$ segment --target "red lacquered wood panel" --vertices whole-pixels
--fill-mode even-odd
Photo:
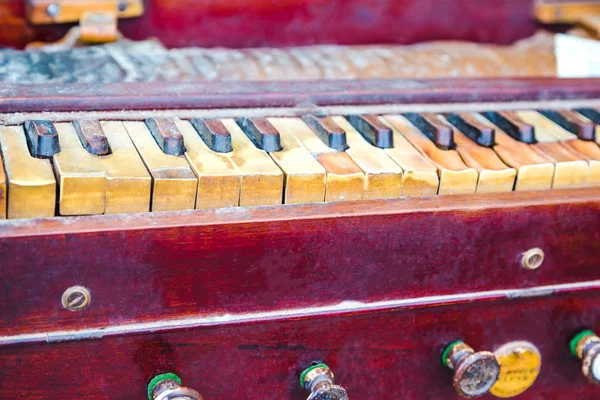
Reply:
[[[0,222],[0,251],[3,267],[0,271],[0,331],[2,335],[88,327],[100,327],[118,323],[190,316],[213,316],[219,314],[252,312],[337,304],[344,301],[372,302],[426,296],[600,280],[598,244],[600,240],[600,191],[596,189],[573,190],[487,195],[453,196],[330,204],[144,214],[125,216],[105,216]],[[63,291],[73,285],[87,286],[92,294],[92,303],[87,310],[75,313],[62,309],[60,302]],[[534,271],[525,270],[520,264],[521,252],[538,246],[546,252],[546,259],[542,267]]]
[[[298,113],[315,113],[314,107],[337,106],[407,104],[439,104],[509,102],[559,101],[600,99],[600,79],[509,78],[492,79],[366,80],[253,82],[249,81],[227,81],[141,84],[137,83],[101,84],[38,84],[34,85],[10,84],[0,86],[0,113],[11,113],[52,111],[96,111],[196,109],[278,107],[299,107]],[[490,106],[483,106],[485,111]],[[127,118],[126,114],[120,117]]]
[[[373,43],[410,43],[439,39],[466,40],[481,42],[506,43],[531,35],[537,27],[532,17],[533,0],[278,0],[233,1],[229,0],[145,0],[146,12],[142,17],[119,22],[119,27],[126,37],[139,40],[157,36],[168,47],[195,46],[212,47],[216,46],[246,47],[308,45],[319,43],[356,44]],[[46,26],[31,26],[24,18],[25,6],[23,0],[3,0],[0,4],[0,44],[21,47],[33,40],[56,41],[65,34],[70,25]]]
[[[308,396],[297,384],[301,370],[314,361],[326,361],[335,373],[337,382],[347,388],[351,399],[401,399],[406,400],[457,399],[451,384],[452,372],[441,364],[440,357],[443,347],[453,340],[462,339],[478,350],[493,350],[509,341],[528,340],[541,350],[543,361],[540,375],[533,386],[517,399],[572,400],[591,400],[600,397],[600,387],[590,385],[581,374],[580,362],[572,357],[567,345],[569,339],[582,328],[600,329],[599,309],[600,297],[596,294],[570,294],[552,297],[471,303],[466,305],[393,310],[357,315],[349,314],[226,325],[160,333],[112,337],[99,340],[52,344],[0,347],[0,393],[7,398],[26,398],[30,400],[77,398],[100,400],[141,400],[145,398],[145,385],[155,374],[170,371],[180,374],[185,384],[196,389],[207,399],[301,400]]]

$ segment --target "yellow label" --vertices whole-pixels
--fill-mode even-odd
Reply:
[[[532,343],[521,341],[505,344],[494,352],[500,364],[500,374],[496,383],[489,392],[495,396],[502,398],[508,398],[516,396],[524,392],[533,385],[541,369],[541,355],[538,349]]]

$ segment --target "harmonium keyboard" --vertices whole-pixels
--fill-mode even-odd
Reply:
[[[550,36],[541,36],[526,45],[494,46],[445,42],[417,58],[415,75],[438,62],[459,53],[465,71],[488,74],[486,79],[398,76],[384,58],[409,52],[404,46],[235,49],[158,48],[156,43],[123,41],[95,46],[0,51],[0,399],[171,400],[250,399],[294,400],[507,398],[592,400],[600,397],[600,79],[541,77],[547,66],[531,65],[533,76],[507,77],[493,71],[524,71],[520,63]],[[153,34],[170,47],[226,45],[230,47],[273,46],[396,40],[397,26],[385,18],[390,9],[406,25],[415,19],[405,2],[352,2],[329,5],[348,32],[327,31],[331,18],[313,17],[316,31],[301,37],[291,31],[317,1],[269,6],[259,1],[247,8],[215,0],[215,9],[188,2],[131,1],[119,2],[117,16],[144,15],[119,25],[126,36]],[[415,26],[433,26],[406,42],[443,38],[482,41],[494,34],[499,45],[533,34],[530,2],[501,0],[471,5],[472,21],[465,22],[457,1],[447,7],[449,27],[429,21],[427,11]],[[72,2],[30,0],[22,16],[32,28],[12,37],[0,33],[0,43],[17,47],[27,31],[28,41],[57,38],[66,32],[64,26],[38,26],[81,12]],[[94,13],[82,15],[76,35],[107,35],[112,20]],[[582,6],[543,1],[535,7],[538,20],[555,22]],[[468,58],[478,51],[508,58],[500,66],[480,65]],[[248,18],[243,31],[229,32],[226,15]],[[353,9],[362,16],[367,8],[372,22],[363,27],[350,24]],[[194,31],[188,27],[193,18],[205,22]],[[246,79],[209,78],[223,75],[236,76],[243,72]],[[282,36],[262,38],[265,28]],[[183,14],[191,20],[176,27]]]

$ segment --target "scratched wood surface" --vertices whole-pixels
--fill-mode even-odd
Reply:
[[[145,399],[145,385],[156,374],[171,371],[180,375],[185,384],[197,390],[207,399],[232,399],[303,400],[309,395],[298,386],[299,373],[314,361],[325,361],[334,371],[337,383],[346,388],[351,399],[404,399],[409,400],[458,399],[451,384],[452,372],[440,363],[443,346],[457,339],[462,339],[478,350],[493,350],[510,341],[529,340],[540,349],[543,362],[540,375],[534,385],[518,399],[572,400],[592,400],[598,398],[598,387],[587,383],[581,372],[581,363],[571,356],[567,343],[581,328],[600,330],[598,315],[600,298],[596,293],[582,292],[536,298],[478,302],[460,305],[426,306],[357,314],[331,315],[204,327],[176,331],[112,337],[64,343],[0,347],[0,362],[3,380],[0,392],[7,398],[26,398],[30,400],[46,400],[50,398],[81,398],[101,400]],[[489,394],[484,400],[494,399]]]
[[[346,300],[374,301],[431,295],[568,283],[600,279],[598,243],[600,239],[600,189],[580,189],[389,200],[333,204],[286,206],[146,214],[0,222],[0,253],[10,267],[0,269],[1,292],[0,333],[7,334],[87,327],[190,315],[271,310],[339,303]],[[92,306],[80,314],[61,309],[62,292],[72,285],[84,285],[92,291]],[[547,254],[541,269],[529,271],[519,266],[520,254],[533,247],[541,247]],[[14,300],[26,296],[25,302]]]

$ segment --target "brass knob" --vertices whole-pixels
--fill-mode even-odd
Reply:
[[[447,346],[442,356],[442,361],[446,366],[455,371],[453,379],[453,384],[457,392],[461,397],[468,398],[472,398],[481,396],[487,393],[496,382],[499,376],[500,366],[498,361],[493,353],[486,351],[475,352],[470,346],[461,341],[455,341]]]
[[[346,390],[342,387],[334,384],[334,376],[332,372],[326,364],[321,363],[310,367],[303,371],[300,377],[300,383],[302,387],[311,392],[311,393],[307,400],[348,400],[349,398]]]
[[[180,386],[182,383],[180,378],[176,375],[172,373],[167,373],[156,376],[148,385],[148,396],[149,400],[203,400],[202,396],[195,390]]]
[[[570,343],[571,353],[582,360],[582,370],[583,374],[591,384],[600,384],[600,338],[593,332],[589,330],[586,330],[581,332],[572,339]]]

